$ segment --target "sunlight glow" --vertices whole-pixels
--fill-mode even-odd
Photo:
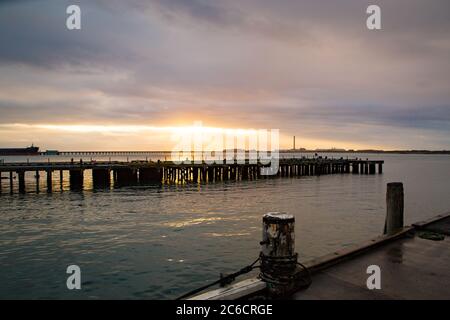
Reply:
[[[256,133],[256,130],[252,129],[237,129],[213,127],[206,127],[197,125],[191,126],[159,126],[137,125],[55,125],[47,124],[25,125],[18,124],[20,126],[24,126],[50,130],[63,131],[77,133],[131,133],[129,134],[153,131],[164,132],[168,132],[176,134],[187,134],[198,133],[202,134],[209,133],[219,133],[241,135],[252,135]]]

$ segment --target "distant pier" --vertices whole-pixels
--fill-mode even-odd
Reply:
[[[0,163],[0,193],[5,193],[3,179],[9,182],[9,192],[13,193],[15,189],[14,185],[17,179],[19,193],[26,193],[25,175],[33,174],[36,182],[36,191],[39,193],[40,179],[45,177],[47,191],[51,192],[54,187],[54,175],[59,174],[59,183],[62,187],[64,180],[69,176],[70,190],[83,190],[85,172],[91,173],[93,188],[108,188],[113,184],[117,186],[125,186],[141,184],[174,183],[189,183],[250,180],[254,180],[275,177],[287,177],[314,176],[334,174],[371,174],[382,173],[384,160],[338,159],[320,158],[303,158],[279,159],[279,165],[276,174],[267,176],[261,174],[261,169],[271,166],[260,162],[252,163],[247,159],[241,163],[226,161],[211,163],[207,162],[197,163],[193,161],[185,161],[181,163],[176,163],[172,161],[92,161],[33,163]]]

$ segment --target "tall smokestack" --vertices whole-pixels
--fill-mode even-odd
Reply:
[[[296,148],[295,143],[295,136],[293,136],[293,150],[297,149]]]

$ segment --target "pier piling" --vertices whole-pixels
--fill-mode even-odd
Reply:
[[[94,188],[106,188],[110,186],[110,176],[111,176],[109,168],[103,168],[99,169],[92,169],[92,176],[93,184]]]
[[[47,178],[47,190],[48,192],[52,192],[52,170],[46,170]]]
[[[9,175],[10,188],[10,192],[12,195],[14,190],[13,179],[13,172],[11,171],[10,170]]]
[[[25,172],[23,171],[18,171],[17,174],[18,174],[19,184],[19,193],[25,193]]]
[[[64,178],[63,170],[59,170],[60,182],[60,188],[62,191],[63,187],[63,176]]]
[[[83,169],[71,169],[73,170],[69,170],[70,180],[70,189],[73,190],[79,190],[83,188],[83,183],[84,173]]]
[[[403,184],[400,182],[387,183],[386,204],[387,210],[385,223],[384,234],[393,234],[403,228],[404,224],[404,201]]]
[[[39,170],[36,170],[35,172],[36,188],[36,193],[39,193],[40,191],[40,174]]]
[[[139,169],[139,182],[144,184],[149,183],[160,183],[162,180],[162,172],[160,168],[158,167],[145,167]]]
[[[371,162],[369,164],[369,174],[375,174],[375,167],[376,169],[375,163]]]
[[[209,182],[213,182],[214,180],[214,169],[212,166],[208,168],[208,180]]]
[[[116,169],[117,180],[117,184],[120,186],[124,186],[136,184],[138,180],[137,175],[137,170],[134,168],[129,167],[131,168],[123,167],[125,168],[120,168]]]

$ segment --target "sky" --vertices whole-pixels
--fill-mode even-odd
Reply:
[[[149,1],[89,0],[82,1],[50,0],[2,0],[0,4],[0,147],[23,147],[33,143],[42,149],[75,150],[169,150],[173,147],[172,128],[188,127],[199,121],[206,127],[240,129],[280,129],[280,147],[290,148],[295,134],[297,148],[410,149],[450,149],[450,2],[446,0],[340,0],[311,1],[291,0],[153,0]],[[67,30],[66,25],[66,7],[75,3],[81,7],[81,30]],[[381,30],[368,30],[366,9],[372,3],[381,7]]]

